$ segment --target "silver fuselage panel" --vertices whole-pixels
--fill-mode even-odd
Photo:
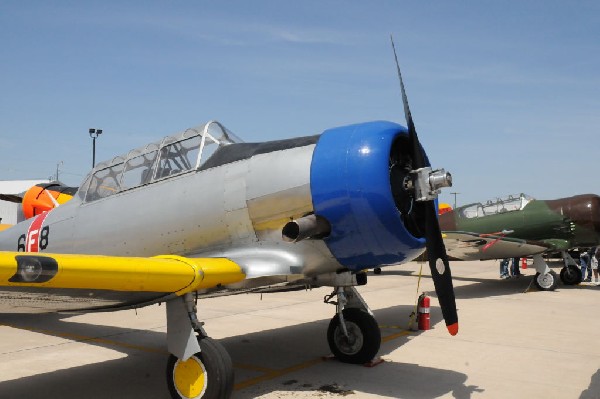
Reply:
[[[247,275],[248,279],[232,288],[242,289],[246,287],[297,280],[307,276],[335,271],[342,267],[321,240],[306,240],[296,243],[283,242],[281,235],[282,227],[293,218],[299,218],[313,211],[310,187],[310,166],[315,143],[308,145],[285,147],[205,169],[201,168],[117,192],[104,198],[87,201],[84,195],[76,195],[71,201],[51,211],[43,223],[50,228],[44,253],[92,254],[145,257],[168,254],[174,254],[189,257],[227,257],[240,265]],[[161,294],[133,296],[129,293],[71,292],[67,290],[55,294],[71,298],[66,306],[40,299],[41,294],[32,289],[0,290],[0,313],[18,309],[27,310],[29,301],[35,311],[73,310],[107,306],[113,307],[142,305],[161,299]],[[17,251],[19,236],[26,234],[32,221],[26,221],[0,233],[0,250]]]

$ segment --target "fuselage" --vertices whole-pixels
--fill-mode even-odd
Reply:
[[[36,216],[0,233],[0,250],[56,253],[146,257],[169,254],[191,257],[227,257],[243,267],[248,279],[234,288],[240,288],[277,283],[342,270],[354,270],[404,262],[418,256],[423,250],[424,242],[407,231],[397,202],[392,195],[393,185],[402,183],[389,180],[391,146],[406,138],[405,128],[388,122],[374,122],[329,130],[320,135],[263,143],[246,143],[227,141],[207,128],[184,132],[99,165],[91,171],[72,200],[44,214]],[[69,309],[143,305],[161,299],[153,294],[123,295],[116,293],[62,292],[74,298]],[[327,236],[290,243],[282,240],[282,228],[286,223],[310,214],[317,214],[332,224]],[[35,289],[10,289],[9,301],[0,300],[0,304],[27,308],[27,302],[41,299]],[[62,310],[49,303],[39,310]]]

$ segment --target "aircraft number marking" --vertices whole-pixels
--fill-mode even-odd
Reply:
[[[26,234],[22,234],[18,239],[18,252],[25,252],[26,250],[25,244],[26,240]]]
[[[19,252],[38,252],[46,249],[49,243],[49,226],[41,227],[48,213],[44,212],[36,217],[31,224],[26,234],[22,234],[18,239],[18,243],[17,248]]]
[[[41,231],[39,242],[39,246],[40,250],[45,250],[48,244],[49,226],[44,226]]]

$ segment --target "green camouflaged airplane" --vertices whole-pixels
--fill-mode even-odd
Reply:
[[[448,255],[462,260],[478,260],[520,257],[533,257],[536,270],[535,283],[540,290],[552,290],[556,288],[557,282],[556,273],[551,271],[541,255],[551,252],[561,252],[564,262],[564,266],[560,274],[561,279],[565,285],[579,284],[582,272],[567,251],[571,249],[595,246],[600,244],[600,196],[591,194],[587,194],[552,200],[537,200],[524,194],[520,194],[502,199],[466,205],[452,210],[441,210],[439,219]]]

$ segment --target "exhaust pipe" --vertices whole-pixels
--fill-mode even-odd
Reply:
[[[287,242],[297,242],[309,238],[325,238],[330,234],[331,230],[330,223],[323,217],[312,214],[287,223],[282,230],[282,239]]]

